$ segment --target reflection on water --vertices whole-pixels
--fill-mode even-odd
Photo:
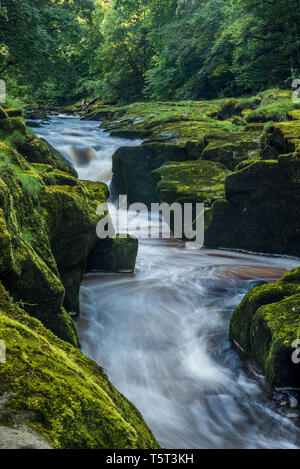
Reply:
[[[300,263],[288,258],[268,257],[214,250],[186,250],[182,242],[174,240],[150,240],[141,240],[135,274],[95,274],[86,276],[81,289],[81,304],[82,314],[77,323],[83,351],[104,367],[114,385],[138,407],[161,445],[167,448],[292,448],[300,445],[298,421],[299,415],[293,399],[289,399],[290,406],[282,405],[284,401],[274,395],[253,363],[241,361],[237,351],[233,349],[228,339],[229,320],[233,310],[248,289],[260,281],[268,281],[279,278],[285,271]],[[101,179],[111,171],[111,156],[116,147],[129,143],[121,139],[112,138],[97,128],[99,123],[81,122],[76,119],[56,119],[40,131],[47,140],[73,160],[82,178]],[[79,145],[88,149],[100,144],[95,157],[82,167],[74,157],[72,147]],[[69,135],[71,131],[81,136]]]

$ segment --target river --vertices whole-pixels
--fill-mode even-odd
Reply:
[[[299,412],[296,407],[297,402],[294,396],[273,392],[252,362],[241,358],[228,339],[228,329],[231,314],[246,292],[259,281],[277,279],[286,271],[298,265],[300,260],[217,250],[186,250],[183,242],[174,240],[140,239],[136,270],[134,274],[95,274],[86,276],[81,287],[81,318],[76,322],[83,352],[102,366],[117,389],[133,402],[140,411],[162,447],[169,448],[300,448]],[[126,145],[138,145],[142,142],[112,137],[99,127],[99,122],[81,121],[77,117],[57,116],[37,129],[38,136],[44,138],[74,163],[81,179],[100,180],[109,183],[111,176],[111,156],[118,147]]]

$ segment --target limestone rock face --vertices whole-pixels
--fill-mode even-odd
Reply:
[[[184,161],[189,159],[188,155],[183,148],[175,145],[170,145],[162,143],[150,143],[135,147],[120,147],[113,156],[113,174],[112,187],[120,194],[127,194],[129,203],[141,202],[148,204],[152,202],[158,201],[155,191],[155,186],[151,177],[151,171],[159,167],[168,161]]]
[[[226,200],[218,201],[212,206],[210,216],[211,222],[207,230],[205,242],[207,246],[216,247],[234,247],[258,252],[300,255],[300,184],[299,174],[300,164],[300,127],[298,121],[274,124],[264,135],[262,155],[265,159],[249,161],[237,171],[227,177],[225,183]]]
[[[86,272],[122,272],[126,273],[134,271],[138,248],[138,241],[135,237],[127,235],[127,237],[121,237],[118,235],[114,238],[110,238],[103,240],[99,240],[91,251],[87,261]]]
[[[106,202],[109,194],[106,184],[78,180],[75,170],[64,161],[60,154],[43,140],[38,139],[27,130],[19,112],[0,109],[0,338],[6,345],[6,361],[0,364],[0,448],[110,448],[127,449],[159,447],[137,409],[114,388],[101,368],[81,353],[75,327],[71,316],[79,314],[79,287],[89,259],[107,271],[133,271],[137,252],[137,242],[135,238],[107,240],[98,240],[96,229],[100,216],[96,214],[98,205]]]
[[[292,361],[292,355],[295,350],[292,344],[299,336],[300,292],[300,267],[284,275],[279,281],[258,286],[251,290],[245,297],[242,302],[235,310],[230,323],[230,338],[243,348],[245,352],[253,358],[262,370],[271,385],[277,387],[300,387],[300,377],[299,366]]]

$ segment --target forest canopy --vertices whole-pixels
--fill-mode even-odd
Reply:
[[[0,0],[0,78],[6,80],[10,94],[23,99],[57,103],[74,101],[86,97],[99,96],[103,101],[118,102],[129,102],[141,100],[166,100],[211,98],[252,92],[273,86],[291,87],[291,79],[300,77],[300,0],[288,0]]]

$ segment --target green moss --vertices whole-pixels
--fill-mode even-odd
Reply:
[[[12,107],[14,108],[6,108],[5,110],[8,116],[11,117],[22,117],[23,115],[23,110],[20,108],[16,108]]]
[[[244,299],[234,312],[230,324],[230,338],[243,348],[245,352],[253,358],[262,370],[272,386],[283,387],[300,387],[300,375],[297,367],[292,361],[292,354],[294,350],[292,346],[293,341],[299,338],[300,314],[300,291],[299,268],[284,275],[279,281],[258,286],[248,292]]]
[[[230,172],[226,167],[218,163],[199,160],[180,163],[167,163],[151,173],[157,182],[156,188],[158,195],[160,201],[169,203],[178,202],[202,202],[209,205],[216,200],[224,197],[224,182],[226,177]]]
[[[290,271],[283,275],[283,276],[281,279],[281,281],[289,283],[295,283],[296,285],[300,285],[300,267],[299,267]]]
[[[0,396],[7,392],[10,397],[0,411],[2,424],[13,424],[22,413],[27,415],[26,423],[39,432],[56,448],[115,448],[119,449],[158,448],[156,441],[136,408],[111,385],[102,369],[86,357],[77,349],[60,340],[54,335],[43,327],[41,323],[27,315],[11,301],[1,285],[1,306],[0,315],[1,339],[5,340],[7,352],[7,362],[0,365]]]
[[[99,240],[90,254],[88,258],[86,270],[88,272],[102,271],[111,272],[132,272],[134,271],[138,248],[138,242],[137,238],[128,235],[123,237],[117,234],[115,238],[108,238],[103,240]]]
[[[268,131],[265,136],[264,141],[264,152],[266,148],[271,148],[276,156],[280,154],[296,153],[300,153],[300,121],[292,121],[279,123],[274,124]]]
[[[23,237],[27,243],[28,243],[33,246],[36,241],[33,234],[31,232],[28,228],[24,228],[24,230],[22,232]]]
[[[253,122],[262,122],[273,121],[277,122],[286,120],[288,113],[295,107],[291,99],[287,99],[267,105],[263,105],[249,113],[245,117],[246,121],[250,123]]]
[[[299,339],[300,325],[299,321],[300,305],[300,293],[278,302],[261,307],[254,316],[251,326],[251,348],[254,358],[263,371],[269,382],[272,386],[279,387],[300,387],[300,376],[298,366],[292,362],[292,355],[295,350],[292,345],[295,340]]]
[[[298,109],[296,110],[295,110],[288,112],[287,116],[288,120],[300,120],[300,110]]]

